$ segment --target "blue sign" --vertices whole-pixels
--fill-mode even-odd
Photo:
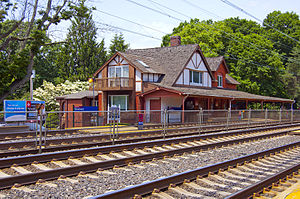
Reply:
[[[45,101],[26,101],[27,112],[28,111],[30,112],[28,113],[27,114],[27,120],[32,120],[37,119],[37,115],[36,110],[37,112],[37,106],[42,105],[40,104],[44,104],[45,106]],[[45,110],[41,110],[44,112],[45,112]]]
[[[77,107],[74,107],[74,111],[98,111],[98,107],[96,106],[81,106]]]
[[[4,118],[5,121],[26,121],[26,101],[12,100],[4,100],[4,111],[7,112],[12,112],[10,113],[5,113]],[[12,113],[14,112],[24,112],[22,113]]]

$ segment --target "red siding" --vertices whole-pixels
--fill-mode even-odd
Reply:
[[[228,73],[225,66],[223,62],[222,61],[218,69],[216,70],[218,71],[213,72],[213,75],[216,80],[215,82],[212,82],[212,87],[218,87],[218,75],[222,75],[223,79],[223,86],[222,88],[232,89],[236,90],[236,85],[232,84],[230,84],[226,83],[226,74]]]

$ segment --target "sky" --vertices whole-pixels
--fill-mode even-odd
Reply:
[[[93,11],[93,18],[98,29],[97,37],[98,41],[105,40],[105,46],[108,47],[113,36],[117,33],[123,33],[125,42],[130,44],[130,49],[144,48],[159,47],[162,42],[161,38],[166,34],[172,32],[173,28],[178,26],[181,21],[190,20],[190,18],[197,18],[201,20],[206,20],[211,19],[215,21],[221,20],[232,17],[237,17],[255,20],[242,12],[233,8],[226,4],[221,0],[87,0],[88,7],[94,7],[97,9]],[[300,15],[300,3],[296,0],[228,0],[262,21],[267,15],[267,14],[275,10],[280,10],[281,12],[292,11]],[[61,25],[53,28],[54,32],[59,32],[53,35],[55,40],[62,40],[68,31],[68,24]],[[121,18],[143,25],[143,26],[131,23],[120,19]],[[141,6],[145,6],[159,11],[160,13],[148,9]],[[143,36],[127,32],[132,31],[145,35]],[[102,12],[109,13],[118,17],[114,17]],[[116,29],[110,26],[112,26],[127,30]],[[172,9],[168,11],[165,7]],[[138,5],[132,2],[140,4]],[[151,28],[143,27],[146,26]],[[103,24],[108,24],[108,26]]]

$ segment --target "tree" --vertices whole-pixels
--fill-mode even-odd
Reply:
[[[48,111],[56,110],[57,112],[59,109],[59,104],[56,100],[56,97],[65,95],[80,92],[78,91],[88,90],[89,86],[89,84],[87,81],[83,82],[79,81],[73,82],[67,80],[63,83],[62,83],[55,85],[51,82],[44,81],[42,85],[34,91],[34,100],[40,100],[45,101],[46,109]]]
[[[253,22],[236,18],[214,22],[210,20],[204,21],[200,21],[197,19],[193,19],[188,22],[181,23],[178,27],[174,28],[172,33],[163,37],[163,41],[162,46],[168,46],[170,35],[176,35],[181,36],[182,45],[189,44],[198,44],[206,57],[223,55],[230,70],[232,76],[238,80],[241,84],[237,89],[244,91],[257,94],[282,97],[287,97],[284,87],[284,82],[280,80],[283,73],[284,75],[284,67],[279,53],[274,50],[273,43],[257,33],[263,34],[264,29],[254,22]]]
[[[291,56],[287,64],[286,73],[283,78],[286,83],[286,87],[284,88],[288,91],[287,92],[292,99],[296,99],[295,100],[297,104],[297,107],[300,107],[300,69],[299,65],[300,61],[300,47],[298,46],[299,47],[295,47],[291,53]]]
[[[1,80],[0,85],[0,101],[1,101],[18,89],[25,85],[25,84],[29,79],[31,75],[34,62],[34,58],[40,50],[41,46],[48,45],[47,40],[46,33],[51,25],[59,23],[62,19],[68,19],[71,15],[70,11],[65,8],[68,0],[53,2],[56,0],[48,0],[46,6],[40,6],[38,0],[35,0],[33,4],[27,1],[23,4],[18,4],[11,4],[10,0],[1,0],[0,19],[0,66],[1,70],[0,77]],[[19,20],[10,20],[8,16],[17,16],[17,13],[22,13]],[[26,19],[31,19],[27,22],[23,21]]]
[[[296,13],[292,12],[288,12],[282,13],[279,11],[275,11],[270,13],[269,13],[263,22],[265,30],[266,30],[266,36],[271,39],[274,43],[274,47],[281,53],[283,53],[288,56],[291,52],[294,47],[298,44],[299,45],[300,44],[293,39],[300,40],[300,22],[299,17]],[[293,38],[290,38],[284,35],[285,34]]]
[[[51,82],[53,83],[57,83],[57,79],[59,75],[59,68],[60,68],[56,61],[58,58],[60,54],[59,50],[62,45],[63,44],[57,44],[55,45],[43,46],[40,51],[36,56],[34,60],[34,68],[36,71],[36,77],[33,79],[34,83],[34,88],[36,88],[40,87],[43,83],[43,81]]]
[[[59,73],[59,82],[63,81],[67,79],[72,81],[79,80],[87,80],[106,60],[106,52],[104,46],[104,40],[99,44],[97,43],[96,39],[96,34],[97,29],[91,15],[93,8],[90,9],[85,6],[85,0],[82,0],[78,6],[72,7],[74,11],[74,16],[71,21],[72,23],[71,27],[67,36],[66,43],[60,50],[60,55],[57,60],[57,65],[60,66]]]
[[[129,44],[125,44],[125,41],[122,33],[120,34],[115,34],[114,38],[111,41],[111,43],[109,47],[109,57],[110,57],[116,53],[117,51],[122,52],[126,51],[129,47]]]

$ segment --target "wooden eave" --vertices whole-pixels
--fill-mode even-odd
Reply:
[[[93,75],[94,79],[97,75],[99,75],[97,74],[103,70],[103,68],[107,67],[107,66],[116,56],[120,56],[121,57],[125,60],[126,60],[127,64],[128,62],[129,64],[130,65],[141,72],[142,74],[143,72],[141,70],[137,68],[134,64],[124,57],[121,53],[117,52],[116,52],[112,57],[97,70]]]
[[[190,56],[187,60],[184,66],[176,78],[173,84],[174,85],[175,85],[178,79],[186,67],[189,62],[192,58],[192,57],[196,52],[200,52],[199,53],[201,57],[203,62],[204,62],[206,69],[207,67],[208,72],[210,75],[213,81],[215,80],[215,79],[209,66],[199,46],[200,45],[198,45]]]

